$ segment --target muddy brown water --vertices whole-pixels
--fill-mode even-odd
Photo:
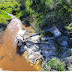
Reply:
[[[16,35],[19,29],[19,26],[18,28],[17,23],[13,24],[12,21],[7,27],[4,33],[1,35],[0,40],[0,68],[4,69],[2,70],[16,71],[39,71],[40,70],[40,66],[39,68],[34,65],[33,65],[24,58],[24,56],[21,56],[15,52],[17,52],[16,48],[17,50],[17,43],[15,39],[16,39]],[[30,30],[32,30],[33,33],[33,29],[30,27],[26,27],[23,25],[22,27],[26,28]]]

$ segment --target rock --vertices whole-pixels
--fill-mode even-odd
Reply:
[[[30,60],[34,63],[36,63],[36,61],[41,59],[42,58],[44,57],[38,52],[33,52],[35,53],[30,54],[28,58],[30,59],[28,60]]]
[[[38,56],[31,54],[30,54],[28,58],[29,58],[30,61],[32,59],[33,60]],[[35,58],[35,56],[36,56],[36,57]]]
[[[39,55],[40,55],[42,54],[38,51],[36,52],[33,53]]]
[[[29,31],[27,32],[32,33],[32,31]]]
[[[68,46],[68,42],[66,41],[62,41],[61,45],[62,44],[64,46]]]
[[[19,48],[24,49],[24,45],[20,45],[22,46]]]
[[[19,46],[23,45],[22,44],[22,40],[19,40],[17,44]]]
[[[23,48],[21,48],[21,52],[24,52],[26,50]]]
[[[43,50],[41,51],[45,57],[46,58],[50,56],[56,56],[56,53],[54,51],[50,50],[51,51]]]
[[[33,44],[34,43],[29,41],[25,43],[27,44],[26,45],[28,46]]]
[[[39,46],[36,44],[32,45],[27,47],[30,48],[27,50],[32,49],[30,50],[35,51],[39,50]]]
[[[47,49],[54,50],[55,50],[55,46],[46,44],[40,44],[40,48],[41,50],[44,49],[49,50]]]
[[[72,55],[72,48],[70,50]]]
[[[23,39],[24,37],[24,40],[27,40],[29,37],[29,35],[24,35]]]
[[[29,48],[25,45],[24,48],[26,50]]]
[[[70,49],[65,47],[66,48],[62,48],[64,49],[62,54],[61,55],[62,58],[66,58],[66,57],[70,56],[71,52],[71,50]]]
[[[40,39],[40,35],[35,35],[33,36],[29,39],[33,42],[37,43]]]
[[[5,56],[0,56],[1,59],[5,58],[3,57]]]
[[[12,57],[11,60],[14,61],[16,59]]]
[[[33,49],[27,49],[28,54],[32,54],[34,51],[31,50]]]
[[[56,47],[53,45],[49,45],[50,49],[55,50],[56,50]]]
[[[21,52],[25,52],[27,50],[27,46],[25,45],[26,46],[23,45],[19,48],[21,48]]]
[[[36,49],[27,49],[28,54],[31,54],[35,52],[35,51],[39,51]]]
[[[65,58],[66,60],[67,61],[72,63],[72,56]]]
[[[40,49],[49,49],[49,46],[46,44],[40,44]]]
[[[23,41],[23,37],[19,36],[17,36],[17,39],[18,41],[21,40]]]
[[[34,54],[30,54],[28,58],[30,60],[33,62],[34,62],[36,57],[38,57],[38,55]]]
[[[18,35],[23,36],[25,34],[26,30],[19,30]]]
[[[68,38],[70,37],[64,36],[61,38],[67,41],[71,40]]]
[[[53,40],[55,38],[51,37],[42,37],[41,40]]]
[[[47,41],[42,43],[47,43],[45,44],[51,45],[55,43],[53,42]]]
[[[23,42],[23,37],[26,32],[26,30],[19,30],[18,35],[17,33],[17,37],[18,41],[20,38]]]

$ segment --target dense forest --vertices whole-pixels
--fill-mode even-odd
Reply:
[[[25,23],[27,26],[31,25],[35,30],[35,31],[40,33],[41,30],[52,27],[54,25],[58,26],[59,28],[63,28],[67,26],[71,23],[72,11],[72,9],[71,0],[5,0],[5,2],[3,2],[3,0],[0,2],[0,14],[1,18],[0,19],[0,23],[4,23],[5,21],[5,24],[8,24],[8,21],[6,20],[12,19],[8,16],[7,18],[5,11],[8,11],[6,12],[11,13],[15,15],[21,19],[24,25]]]
[[[0,25],[8,25],[10,21],[12,18],[9,16],[8,16],[6,12],[7,12],[14,15],[19,18],[22,22],[22,24],[26,25],[27,26],[31,26],[34,30],[35,32],[42,35],[42,34],[45,35],[45,30],[54,26],[55,26],[63,33],[65,31],[69,31],[67,32],[72,33],[72,1],[70,0],[0,0]],[[44,64],[43,62],[42,66],[43,64],[43,70],[49,70],[49,67],[55,68],[54,69],[59,71],[63,71],[65,70],[65,66],[64,63],[63,63],[58,59],[55,58],[50,60],[48,65]],[[60,52],[59,49],[56,51]],[[57,41],[57,46],[59,45]],[[72,45],[70,45],[71,48]],[[69,43],[71,44],[71,42]]]

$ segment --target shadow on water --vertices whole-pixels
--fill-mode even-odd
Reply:
[[[1,35],[5,30],[7,26],[8,25],[2,24],[0,24],[0,37]]]
[[[21,52],[21,48],[17,45],[17,55],[18,53],[21,57],[24,53],[25,52]]]

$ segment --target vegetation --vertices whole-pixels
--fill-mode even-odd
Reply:
[[[21,19],[21,20],[23,23],[24,24],[28,26],[30,26],[34,28],[35,32],[41,34],[41,36],[48,36],[50,37],[54,35],[49,32],[45,32],[46,29],[50,28],[55,25],[56,27],[57,25],[58,29],[63,30],[66,28],[68,31],[72,33],[72,20],[71,22],[72,16],[72,5],[71,0],[0,0],[0,24],[7,25],[11,19],[11,17],[6,14],[6,12],[10,13]],[[47,70],[51,71],[49,70],[54,69],[59,71],[63,71],[65,70],[65,66],[59,59],[53,58],[54,59],[50,59],[50,62],[49,60],[48,64],[43,63],[42,65],[43,69],[43,70],[47,71]],[[63,40],[57,41],[57,39],[55,39],[56,52],[58,52],[57,56],[58,55],[59,58],[61,55],[63,50],[63,46],[60,45],[60,44],[62,41]]]
[[[46,63],[42,63],[42,70],[45,71],[50,71],[51,70],[51,66],[50,68]]]
[[[19,0],[17,1],[23,5],[19,6],[21,7],[22,13],[21,20],[25,21],[24,20],[28,21],[28,23],[27,24],[32,26],[35,30],[35,31],[40,33],[41,31],[47,28],[49,28],[53,26],[54,25],[59,26],[57,27],[62,28],[67,25],[71,22],[71,16],[72,16],[71,12],[72,4],[71,6],[71,1],[69,0],[70,1],[66,0]],[[27,18],[30,17],[29,19]]]
[[[18,12],[20,11],[19,4],[17,2],[9,0],[3,0],[5,1],[1,1],[0,4],[0,24],[8,24],[11,19],[12,18],[5,13],[7,12],[13,14],[18,16],[19,18],[19,13]],[[17,13],[18,13],[18,14],[17,15]],[[6,11],[6,12],[5,12],[5,11]]]
[[[5,11],[0,11],[0,24],[8,24],[9,22],[7,21],[11,19],[11,17],[6,14]]]
[[[57,27],[62,28],[70,24],[71,22],[72,13],[71,12],[72,5],[71,4],[71,0],[67,1],[69,0],[2,0],[2,1],[0,0],[0,9],[1,13],[3,11],[8,11],[6,12],[11,13],[15,15],[21,19],[23,23],[29,26],[30,25],[34,28],[36,32],[41,33],[41,31],[47,29],[45,28],[49,28],[53,26],[54,25],[59,26]],[[7,15],[6,17],[8,18]]]
[[[57,58],[53,58],[49,60],[48,65],[44,63],[42,64],[43,70],[48,71],[52,70],[51,69],[59,71],[64,71],[65,69],[65,64],[58,59]]]
[[[48,63],[48,64],[50,67],[59,71],[64,71],[65,70],[65,66],[64,65],[60,60],[56,58],[54,58],[50,59],[50,61]]]
[[[72,21],[69,25],[69,26],[66,27],[69,32],[72,32]]]

